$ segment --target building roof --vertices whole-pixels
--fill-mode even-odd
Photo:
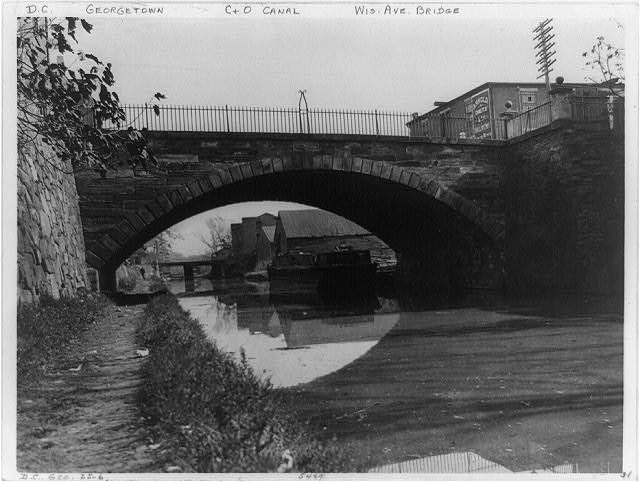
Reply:
[[[265,236],[270,243],[274,241],[276,226],[274,225],[270,225],[272,226],[266,226],[262,227],[262,230]]]
[[[421,120],[428,116],[446,109],[457,102],[484,90],[489,88],[498,87],[544,87],[547,85],[543,82],[486,82],[458,96],[451,100],[442,103],[433,109],[416,117],[407,123],[408,125],[416,121]],[[563,82],[563,86],[572,88],[579,87],[598,87],[598,84],[588,83],[579,83]]]
[[[289,239],[294,238],[313,238],[342,236],[369,235],[370,232],[358,225],[342,217],[323,210],[314,209],[312,210],[300,210],[280,211],[278,215],[281,221],[284,232]]]
[[[265,212],[256,218],[256,220],[260,222],[262,226],[268,226],[275,225],[277,217],[271,213]]]

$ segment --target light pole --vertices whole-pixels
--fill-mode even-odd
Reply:
[[[298,107],[299,107],[299,114],[300,132],[303,133],[302,114],[302,104],[304,101],[304,108],[306,116],[307,133],[310,133],[310,126],[308,110],[308,105],[306,97],[306,89],[302,90],[298,90],[300,95]]]

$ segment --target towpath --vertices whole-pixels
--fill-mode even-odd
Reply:
[[[135,329],[137,318],[141,315],[143,306],[129,307],[109,306],[103,319],[94,323],[66,353],[64,357],[56,361],[55,368],[35,385],[21,391],[18,395],[17,434],[17,464],[19,472],[53,472],[92,473],[111,472],[127,473],[151,471],[152,462],[149,435],[145,432],[136,404],[137,391],[141,383],[140,369],[144,359],[136,356],[136,350],[143,348],[135,344]]]

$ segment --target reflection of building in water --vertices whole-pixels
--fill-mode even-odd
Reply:
[[[246,295],[238,298],[237,311],[238,327],[247,329],[251,334],[260,333],[265,333],[277,338],[281,333],[279,322],[276,315],[275,326],[272,320],[274,313],[274,309],[270,302],[269,292],[264,293],[253,293],[250,295]]]
[[[249,309],[239,309],[237,313],[238,327],[246,329],[252,334],[263,333],[273,337],[278,337],[282,332],[280,325],[279,316],[277,312],[271,307],[263,307],[251,310]]]
[[[238,312],[235,304],[229,306],[219,301],[216,297],[211,297],[211,304],[204,308],[204,313],[200,314],[196,312],[192,314],[198,319],[204,319],[209,320],[207,324],[203,326],[208,335],[228,334],[238,331]],[[194,308],[191,309],[193,313]]]
[[[279,320],[288,348],[296,348],[311,345],[360,341],[377,341],[393,328],[400,316],[396,313],[382,314],[370,314],[327,318],[321,319],[317,318],[301,320],[291,319],[293,318],[284,311],[279,313]]]

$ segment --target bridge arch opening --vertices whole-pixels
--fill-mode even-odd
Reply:
[[[502,235],[501,226],[491,220],[474,204],[435,182],[382,161],[352,160],[347,167],[343,165],[318,166],[314,160],[285,170],[282,164],[271,159],[267,161],[248,162],[217,169],[213,173],[197,177],[175,189],[158,193],[141,204],[139,208],[98,236],[97,240],[87,246],[87,264],[99,270],[102,288],[113,287],[112,278],[116,268],[142,244],[166,229],[190,217],[215,208],[241,202],[270,200],[299,203],[319,208],[339,215],[363,227],[381,239],[398,254],[402,265],[413,274],[429,280],[426,286],[437,288],[473,283],[479,265],[487,262],[495,268],[499,255],[486,254],[498,250]]]
[[[209,289],[210,282],[204,279],[240,278],[246,276],[255,281],[267,280],[266,270],[276,256],[302,252],[314,255],[334,251],[341,247],[368,251],[372,260],[388,280],[397,264],[395,252],[379,238],[358,225],[335,214],[304,204],[285,202],[263,201],[232,204],[204,212],[180,222],[148,241],[125,260],[116,270],[118,291],[130,292],[149,289],[151,284],[161,282],[158,277],[170,282],[171,291],[194,291],[198,285],[202,289]]]

